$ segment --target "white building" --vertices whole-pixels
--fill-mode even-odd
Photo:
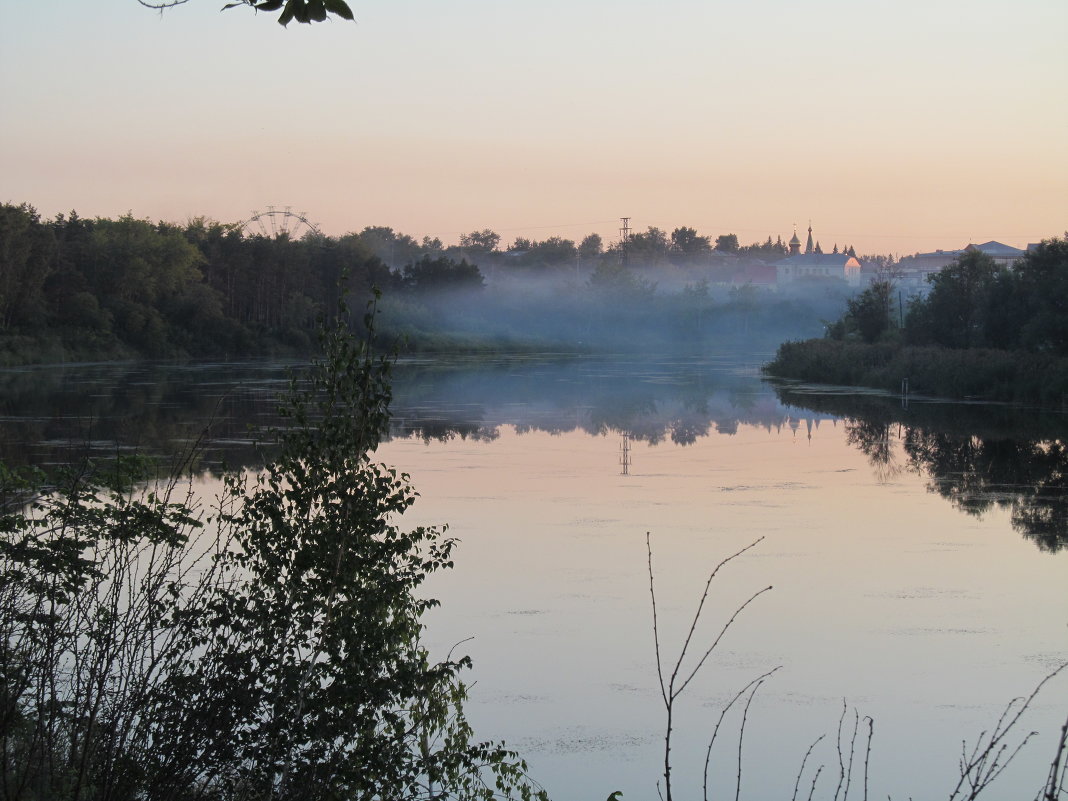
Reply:
[[[808,237],[804,254],[800,252],[800,241],[795,230],[789,244],[789,256],[774,263],[776,271],[776,283],[780,285],[801,281],[824,279],[840,279],[855,287],[860,285],[861,264],[852,251],[848,252],[825,254],[817,241],[814,245],[811,224],[808,229]]]

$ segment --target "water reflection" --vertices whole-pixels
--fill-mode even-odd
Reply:
[[[736,435],[742,425],[813,439],[822,421],[844,420],[847,441],[866,455],[879,481],[891,481],[905,469],[927,477],[927,487],[967,514],[980,515],[996,506],[1010,510],[1013,527],[1050,553],[1068,545],[1068,429],[1064,415],[1023,411],[1001,406],[913,402],[903,409],[895,399],[860,393],[830,393],[768,384],[759,378],[758,360],[529,356],[517,358],[404,361],[396,366],[390,437],[440,441],[492,442],[506,425],[520,434],[582,432],[595,437],[617,437],[629,443],[690,445],[705,437]],[[120,364],[30,368],[0,371],[0,459],[9,464],[52,464],[137,448],[165,458],[197,442],[204,446],[197,466],[205,472],[263,464],[265,431],[278,423],[275,400],[299,365],[260,362],[240,364]]]
[[[930,476],[929,487],[969,514],[980,515],[995,505],[1010,509],[1013,527],[1044,550],[1054,552],[1068,545],[1068,451],[1061,440],[1032,441],[980,439],[976,437],[960,438],[933,431],[909,428],[904,441],[910,464]]]
[[[454,438],[493,439],[500,425],[513,425],[518,433],[541,432],[556,434],[581,431],[592,436],[627,435],[630,439],[654,445],[665,441],[685,446],[712,434],[734,435],[742,424],[777,430],[789,425],[798,410],[787,410],[758,378],[755,363],[729,360],[678,359],[657,361],[622,358],[582,358],[563,360],[534,359],[512,360],[400,364],[395,381],[393,436],[417,436],[426,440]],[[825,419],[828,415],[805,411],[805,418]]]
[[[217,470],[222,466],[253,466],[263,462],[257,443],[262,432],[276,421],[276,397],[288,385],[287,365],[275,363],[172,365],[168,364],[121,363],[30,367],[0,371],[0,460],[10,465],[31,464],[41,466],[73,463],[89,456],[104,458],[134,448],[163,460],[165,464],[194,447],[199,450],[199,466],[205,470]]]
[[[874,420],[853,419],[846,422],[846,441],[857,448],[868,457],[878,479],[882,482],[888,482],[901,472],[901,465],[896,461],[891,435],[891,424]]]
[[[1044,551],[1055,552],[1068,545],[1068,423],[1064,415],[1002,406],[912,402],[904,409],[891,397],[829,393],[781,385],[775,389],[781,401],[797,408],[832,414],[844,418],[848,442],[865,454],[880,480],[888,480],[904,468],[926,477],[928,490],[943,497],[962,512],[979,517],[996,506],[1010,511],[1012,527]]]
[[[403,361],[395,367],[393,413],[389,436],[434,441],[457,439],[492,442],[505,424],[521,433],[582,431],[595,437],[627,433],[636,442],[689,444],[714,433],[733,435],[742,423],[776,430],[790,424],[790,415],[757,377],[755,363],[702,359],[653,361],[628,358],[520,358]],[[272,425],[277,425],[277,398],[299,365],[272,363],[190,365],[121,364],[42,367],[0,371],[0,459],[10,464],[69,462],[84,453],[105,454],[133,447],[165,455],[202,438],[201,467],[256,466],[263,457],[258,443]]]

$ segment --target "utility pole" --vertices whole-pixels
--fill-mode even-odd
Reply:
[[[629,217],[621,217],[622,226],[620,229],[620,241],[621,263],[625,266],[628,262],[628,245],[630,234]]]

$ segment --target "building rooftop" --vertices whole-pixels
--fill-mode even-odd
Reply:
[[[969,250],[976,250],[996,258],[1012,258],[1022,256],[1026,251],[993,240],[980,244],[970,244],[959,250],[940,250],[924,253],[917,253],[916,257],[948,257],[953,258],[962,254]]]

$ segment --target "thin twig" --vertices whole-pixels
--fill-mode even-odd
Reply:
[[[740,790],[742,774],[742,758],[744,734],[749,708],[757,691],[763,683],[763,679],[755,685],[750,693],[743,711],[742,719],[739,732],[737,769],[735,801],[739,801],[740,797]]]
[[[674,691],[674,697],[679,696],[696,675],[710,655],[715,649],[727,631],[744,609],[758,597],[764,593],[774,588],[771,584],[755,593],[738,608],[723,627],[712,644],[702,657],[686,679],[678,689]],[[675,677],[673,674],[672,681],[673,686]]]
[[[874,723],[872,717],[869,716],[865,718],[868,722],[869,732],[868,731],[867,745],[864,763],[864,792],[863,801],[867,801],[868,797],[868,788],[869,770],[872,740],[873,736],[873,727]]]
[[[847,800],[852,777],[852,771],[854,760],[856,738],[859,730],[860,721],[859,714],[854,707],[854,730],[851,738],[848,765],[843,796],[843,801]]]
[[[1059,774],[1063,775],[1061,766],[1061,761],[1068,746],[1068,721],[1067,719],[1061,729],[1061,734],[1056,752],[1050,767],[1049,778],[1045,788],[1045,793],[1043,797],[1043,801],[1057,801],[1058,789],[1058,782]]]
[[[710,755],[719,730],[727,713],[733,706],[753,685],[763,681],[779,670],[783,666],[778,666],[752,680],[734,695],[731,700],[721,711],[708,746],[706,750],[706,756],[704,768],[704,791],[703,795],[704,801],[708,801],[708,774],[710,763]]]
[[[816,785],[825,765],[820,765],[815,774],[812,781],[807,801],[812,801],[812,799]]]
[[[664,741],[664,790],[667,801],[672,801],[671,776],[671,740],[673,728],[674,702],[698,673],[730,627],[744,609],[760,595],[773,588],[767,587],[757,592],[738,607],[693,669],[682,683],[676,687],[676,683],[710,590],[711,584],[721,568],[762,541],[762,537],[721,561],[709,575],[691,625],[681,648],[670,678],[665,682],[659,634],[659,629],[652,560],[651,535],[647,530],[646,537],[649,581],[653,618],[653,632],[658,676],[667,719]]]
[[[652,561],[651,534],[647,530],[646,537],[648,560],[648,570],[653,622],[654,643],[658,676],[664,702],[668,704],[668,697],[663,675],[658,629],[657,607],[654,586],[654,577]]]
[[[166,9],[186,3],[189,0],[137,0],[141,5],[149,9],[162,11]]]
[[[842,728],[847,711],[847,705],[845,699],[843,699],[843,708],[838,725],[836,744],[839,769],[839,781],[834,794],[834,801],[838,801],[839,796],[845,779],[845,766],[842,751],[842,745],[841,740],[842,732]]]
[[[809,747],[804,756],[795,782],[795,786],[791,801],[796,801],[800,783],[807,761],[816,745],[825,738],[826,734],[821,734]]]
[[[713,569],[708,578],[689,630],[682,647],[679,658],[672,676],[673,685],[696,628],[705,603],[707,599],[712,582],[720,570],[728,563],[754,547],[765,538],[761,537],[735,553],[725,558]]]
[[[1045,676],[1026,699],[1016,698],[1009,702],[990,734],[981,733],[970,756],[967,755],[966,744],[962,746],[962,757],[960,765],[961,777],[949,796],[949,801],[955,801],[960,798],[974,799],[1000,775],[1035,734],[1031,731],[1002,762],[1009,746],[1002,741],[1014,728],[1044,685],[1063,671],[1068,665],[1067,661]],[[966,783],[969,791],[966,796],[961,795]],[[988,736],[988,741],[983,745],[983,738]]]

